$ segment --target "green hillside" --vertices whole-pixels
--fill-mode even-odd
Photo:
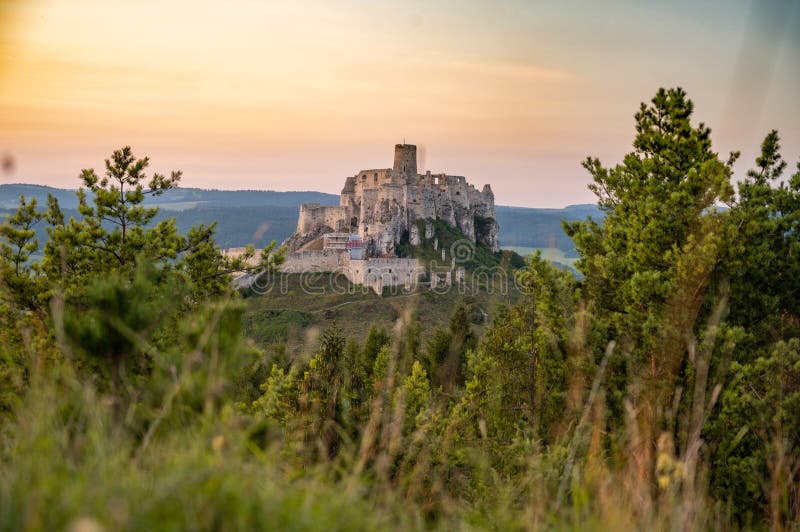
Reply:
[[[312,351],[321,331],[335,323],[348,337],[362,338],[372,325],[390,331],[415,318],[424,324],[421,334],[424,341],[441,328],[446,327],[454,308],[464,304],[470,321],[478,333],[491,322],[498,309],[516,302],[522,295],[515,285],[514,272],[525,264],[521,256],[509,251],[493,253],[486,246],[466,246],[473,254],[457,259],[456,266],[466,268],[464,283],[431,290],[424,280],[408,293],[401,287],[386,287],[382,295],[375,294],[371,289],[351,285],[343,275],[324,273],[304,275],[290,274],[281,276],[267,289],[256,290],[244,289],[246,308],[244,316],[244,332],[262,348],[285,350],[294,357]],[[401,255],[419,258],[427,268],[443,272],[449,270],[451,251],[469,241],[462,233],[441,221],[436,221],[434,238],[423,241],[420,246],[401,245]],[[446,250],[446,260],[441,259],[441,249]],[[434,239],[438,240],[438,248],[434,250]]]

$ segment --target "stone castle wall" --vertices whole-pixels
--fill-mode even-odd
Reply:
[[[318,204],[301,204],[298,220],[297,232],[303,234],[311,233],[320,227],[328,227],[334,232],[345,231],[348,229],[345,222],[348,222],[348,208],[340,206],[322,206]]]
[[[345,259],[349,260],[349,255],[346,251],[338,249],[326,249],[328,250],[310,251],[300,251],[287,253],[285,262],[280,267],[281,271],[287,273],[326,272],[338,271],[343,268]]]
[[[383,287],[396,286],[402,286],[411,287],[416,285],[424,270],[421,263],[418,259],[400,258],[386,259],[377,258],[362,260],[348,260],[345,274],[352,283],[370,287],[378,294],[382,293]]]
[[[285,262],[281,266],[281,273],[335,272],[345,275],[351,283],[366,286],[373,289],[376,293],[381,294],[384,287],[395,286],[415,286],[424,271],[421,262],[417,259],[401,258],[377,258],[362,260],[353,260],[347,251],[336,249],[329,249],[317,251],[306,251],[287,253]]]

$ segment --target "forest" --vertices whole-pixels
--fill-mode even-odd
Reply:
[[[126,147],[114,152],[101,170],[81,170],[76,214],[68,216],[54,195],[45,202],[24,198],[0,227],[0,530],[500,529],[795,530],[800,526],[800,161],[790,167],[782,155],[778,131],[767,131],[755,162],[713,151],[711,129],[693,119],[694,105],[682,88],[660,89],[636,111],[631,151],[613,166],[589,156],[584,162],[601,216],[563,221],[563,230],[576,246],[578,277],[549,263],[537,252],[514,272],[521,296],[492,307],[489,323],[477,330],[465,302],[454,302],[448,324],[433,329],[426,315],[409,307],[390,328],[371,324],[369,315],[360,316],[361,334],[346,333],[334,319],[297,354],[253,342],[242,323],[252,299],[271,297],[234,290],[230,278],[237,271],[271,276],[279,271],[286,250],[272,242],[254,265],[253,252],[232,260],[221,253],[213,223],[181,231],[173,218],[160,216],[153,200],[181,184],[182,172],[147,175],[149,161]]]

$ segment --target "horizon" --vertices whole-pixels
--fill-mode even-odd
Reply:
[[[289,190],[261,189],[238,189],[208,188],[192,186],[179,186],[172,190],[188,189],[192,189],[210,192],[258,192],[281,193],[314,193],[323,194],[339,197],[341,195],[317,190],[303,190],[299,189]],[[586,203],[574,203],[561,206],[551,207],[534,207],[519,205],[503,204],[499,203],[495,204],[499,207],[515,209],[552,210],[563,210],[572,207],[593,206],[597,206],[597,202],[588,202]],[[75,192],[79,187],[74,188],[58,187],[44,184],[20,182],[12,182],[10,183],[0,183],[0,187],[9,186],[31,186],[47,188],[69,192]],[[164,192],[169,193],[170,191]]]
[[[606,165],[618,163],[632,148],[634,113],[662,87],[682,86],[696,105],[694,120],[709,125],[716,152],[742,151],[735,176],[751,168],[765,133],[778,129],[783,150],[792,167],[800,154],[800,109],[793,88],[800,85],[800,34],[790,31],[800,20],[800,3],[788,0],[763,5],[741,1],[696,5],[685,1],[663,5],[626,1],[608,7],[574,1],[554,6],[531,5],[520,1],[493,7],[475,3],[433,5],[407,1],[399,11],[391,2],[295,5],[289,2],[246,2],[231,10],[210,2],[138,3],[53,0],[11,0],[0,6],[0,156],[9,161],[2,182],[23,181],[62,188],[77,185],[80,168],[99,168],[112,151],[129,144],[138,157],[150,156],[153,171],[183,170],[186,187],[225,190],[304,190],[338,194],[346,177],[362,169],[391,167],[393,145],[403,140],[420,146],[420,169],[463,176],[478,188],[490,182],[499,204],[539,209],[595,202],[588,173],[579,164],[588,156],[598,156]]]

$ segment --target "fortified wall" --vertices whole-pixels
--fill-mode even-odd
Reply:
[[[441,219],[460,230],[469,238],[494,250],[499,251],[498,228],[495,219],[494,195],[488,183],[480,190],[467,182],[465,177],[438,173],[418,174],[416,146],[408,144],[397,144],[395,148],[393,168],[363,170],[347,178],[341,193],[339,206],[321,206],[317,204],[301,205],[296,233],[285,241],[290,250],[301,250],[325,233],[336,232],[357,233],[363,239],[365,255],[369,257],[391,257],[396,255],[396,248],[405,232],[414,227],[417,220]],[[481,232],[476,232],[476,217],[484,220]],[[418,245],[411,234],[411,245]]]
[[[381,294],[384,287],[393,286],[404,286],[408,288],[416,285],[425,271],[419,259],[403,258],[383,258],[353,259],[347,250],[335,249],[325,249],[317,251],[301,251],[288,253],[285,262],[281,266],[281,272],[286,273],[332,272],[343,274],[351,283],[372,288],[377,294]]]

